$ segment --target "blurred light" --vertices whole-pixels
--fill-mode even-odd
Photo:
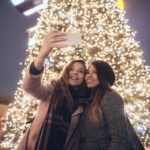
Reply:
[[[124,8],[124,4],[123,0],[118,0],[118,6],[122,11]]]
[[[139,125],[136,130],[137,132],[141,133],[145,132],[145,126],[143,125]]]
[[[45,1],[46,0],[11,0],[12,4],[18,9],[16,10],[20,10],[18,11],[24,14],[24,15],[28,16],[34,13],[38,12],[42,9],[43,9]]]
[[[11,3],[15,6],[20,4],[25,1],[23,0],[11,0]]]
[[[33,46],[36,42],[36,40],[32,38],[29,38],[28,46]]]
[[[28,10],[22,13],[26,16],[28,16],[41,10],[44,8],[44,4],[41,4]]]

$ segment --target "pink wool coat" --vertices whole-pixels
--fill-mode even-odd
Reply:
[[[53,87],[49,84],[46,85],[41,83],[42,74],[38,75],[31,75],[28,70],[23,83],[23,88],[26,92],[30,94],[36,98],[40,100],[40,101],[36,116],[31,125],[27,130],[23,137],[23,138],[18,146],[17,150],[34,150],[40,131],[43,122],[46,114],[47,114],[48,108],[51,100],[51,96],[53,91]],[[78,131],[74,132],[78,122],[80,115],[83,111],[83,107],[79,106],[76,111],[72,114],[71,123],[68,134],[67,139],[65,145],[67,145],[68,146],[64,149],[67,150],[78,150],[78,146],[79,136]],[[70,138],[71,137],[73,138]]]

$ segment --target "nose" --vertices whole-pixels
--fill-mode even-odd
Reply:
[[[77,70],[73,70],[73,74],[78,74],[78,71]]]
[[[91,78],[92,77],[92,73],[88,73],[86,76],[86,78]]]

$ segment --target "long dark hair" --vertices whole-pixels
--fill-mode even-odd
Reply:
[[[92,92],[94,93],[92,93],[93,95],[93,99],[90,106],[89,113],[91,119],[94,123],[98,123],[100,120],[102,116],[102,100],[106,92],[108,92],[112,90],[111,87],[114,84],[115,80],[115,75],[113,70],[109,64],[103,61],[97,60],[95,61],[94,61],[90,64],[93,65],[95,67],[97,74],[98,79],[100,83],[95,87],[94,88]]]
[[[70,62],[63,70],[59,79],[56,81],[54,82],[53,80],[53,84],[55,84],[55,91],[62,93],[58,96],[57,94],[57,98],[59,99],[62,97],[60,96],[65,97],[66,97],[68,107],[69,106],[71,106],[72,99],[71,95],[69,91],[69,73],[71,68],[74,63],[81,63],[85,68],[85,74],[86,72],[86,66],[84,61],[82,60],[74,60]],[[84,96],[86,93],[86,88],[87,90],[86,86],[85,79],[81,85],[79,85],[80,90],[78,91],[80,92],[79,95],[80,97],[84,97]]]

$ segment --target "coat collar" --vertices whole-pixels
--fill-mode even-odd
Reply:
[[[72,115],[73,116],[79,115],[79,114],[83,113],[84,110],[82,106],[79,106],[74,112]]]

